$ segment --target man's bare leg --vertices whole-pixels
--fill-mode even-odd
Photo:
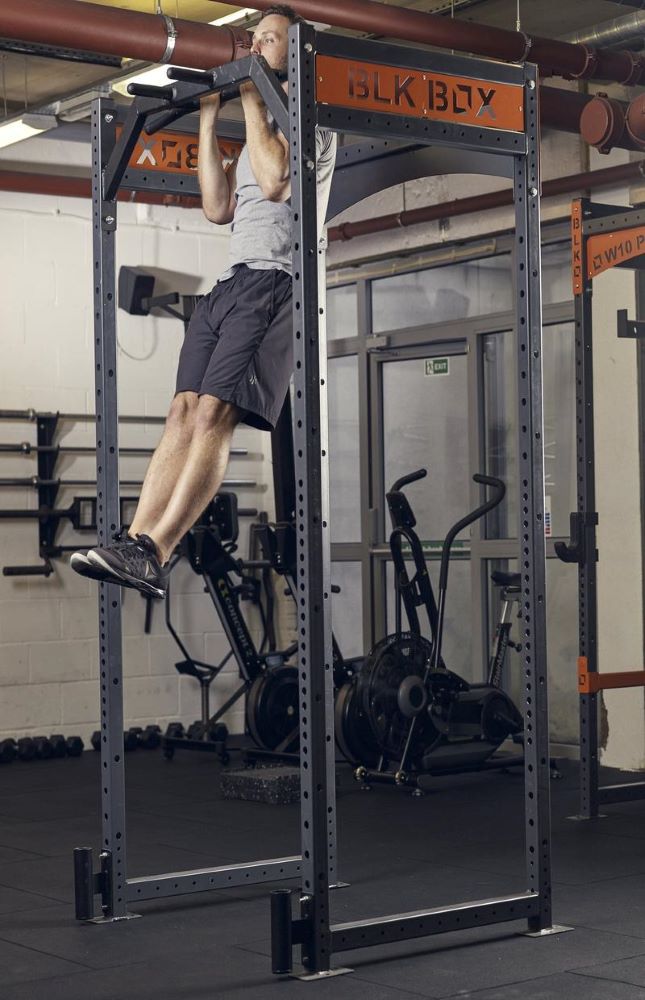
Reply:
[[[244,414],[238,407],[211,396],[200,396],[193,427],[192,440],[181,471],[163,513],[156,523],[144,532],[155,542],[162,565],[168,560],[177,543],[192,526],[220,488],[226,471],[233,432]]]
[[[136,512],[129,530],[131,538],[140,533],[149,534],[161,519],[173,493],[186,462],[192,440],[197,413],[199,398],[196,392],[180,392],[172,401],[161,440],[154,453],[147,470]]]

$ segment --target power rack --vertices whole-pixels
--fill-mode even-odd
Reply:
[[[579,650],[578,665],[578,687],[580,700],[580,819],[598,818],[601,804],[645,798],[645,781],[600,786],[599,769],[598,696],[602,690],[645,686],[645,670],[599,673],[598,654],[597,584],[597,525],[594,440],[594,388],[592,303],[594,278],[616,266],[637,271],[645,271],[645,210],[624,208],[593,202],[589,199],[576,199],[572,205],[572,275],[575,306],[575,341],[577,380],[576,405],[577,433],[577,511],[571,514],[571,536],[569,544],[556,542],[556,552],[563,561],[578,563]],[[645,341],[645,322],[628,319],[627,310],[617,310],[617,337]]]
[[[289,40],[289,137],[291,149],[295,379],[294,401],[298,566],[301,757],[302,890],[299,916],[293,919],[289,889],[272,893],[272,968],[277,975],[292,972],[294,944],[300,945],[305,979],[333,975],[346,970],[332,968],[332,955],[354,949],[498,922],[527,920],[529,933],[553,933],[550,885],[550,808],[547,694],[539,198],[538,101],[535,66],[510,66],[381,43],[320,34],[303,24],[292,27]],[[328,859],[335,830],[327,419],[326,339],[323,289],[317,262],[315,125],[333,130],[457,149],[451,171],[477,170],[513,179],[516,214],[514,271],[515,279],[519,449],[520,524],[518,541],[522,586],[523,667],[526,723],[525,796],[527,887],[514,895],[342,924],[330,923]]]
[[[302,963],[308,977],[330,975],[332,954],[356,948],[497,922],[527,920],[530,934],[552,933],[550,889],[550,809],[546,655],[544,503],[539,214],[538,101],[535,66],[511,66],[319,33],[300,23],[289,31],[288,101],[278,79],[260,58],[248,57],[207,73],[170,69],[168,88],[136,88],[136,100],[127,112],[103,98],[95,102],[92,113],[95,335],[99,543],[106,543],[119,522],[114,246],[119,188],[197,196],[196,157],[175,135],[151,162],[142,128],[151,135],[196,108],[200,96],[252,79],[291,145],[295,376],[294,412],[299,628],[302,857],[128,879],[126,860],[120,591],[102,583],[99,601],[100,632],[101,752],[103,832],[99,872],[94,872],[91,849],[78,849],[75,856],[77,917],[92,919],[95,895],[100,895],[103,921],[128,918],[128,905],[139,900],[302,875],[301,914],[293,920],[288,889],[272,896],[273,970],[291,971],[293,944],[302,944]],[[317,236],[315,125],[368,138],[339,150],[328,218],[371,193],[415,177],[466,172],[512,178],[516,210],[515,261],[520,500],[519,551],[522,579],[523,654],[526,712],[525,797],[527,888],[513,895],[342,925],[330,923],[329,886],[337,868],[332,693],[332,663],[324,258]]]

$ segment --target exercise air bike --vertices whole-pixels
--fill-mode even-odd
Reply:
[[[497,627],[485,683],[470,683],[448,668],[441,655],[451,549],[457,535],[496,507],[505,496],[505,486],[499,479],[475,474],[474,481],[492,491],[488,500],[451,527],[442,545],[437,603],[419,538],[415,530],[416,520],[403,488],[427,476],[424,468],[396,481],[386,497],[392,525],[390,544],[396,579],[396,632],[384,638],[370,651],[356,675],[338,691],[335,706],[336,741],[343,754],[355,767],[355,778],[365,784],[388,783],[420,789],[420,778],[523,764],[523,755],[511,754],[493,755],[508,737],[522,743],[523,718],[512,700],[501,688],[502,668],[508,647],[521,649],[510,637],[513,605],[520,603],[520,575],[494,572],[491,580],[501,590],[502,613]],[[423,606],[427,616],[431,641],[422,636],[417,608]],[[405,609],[409,629],[402,630],[401,603]],[[412,557],[415,572],[410,577],[405,561]]]

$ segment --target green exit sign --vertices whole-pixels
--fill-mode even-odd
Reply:
[[[425,360],[425,376],[449,375],[449,358],[445,357],[446,358],[434,358]]]

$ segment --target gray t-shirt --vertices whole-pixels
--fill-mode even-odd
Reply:
[[[219,279],[220,283],[233,275],[237,266],[244,264],[253,269],[280,269],[292,274],[291,249],[291,200],[279,203],[270,201],[265,198],[252,170],[248,148],[244,146],[237,165],[236,207],[231,228],[230,257],[230,267]],[[328,130],[316,129],[317,157],[318,232],[321,239],[326,215],[336,154],[337,141],[336,134]]]

